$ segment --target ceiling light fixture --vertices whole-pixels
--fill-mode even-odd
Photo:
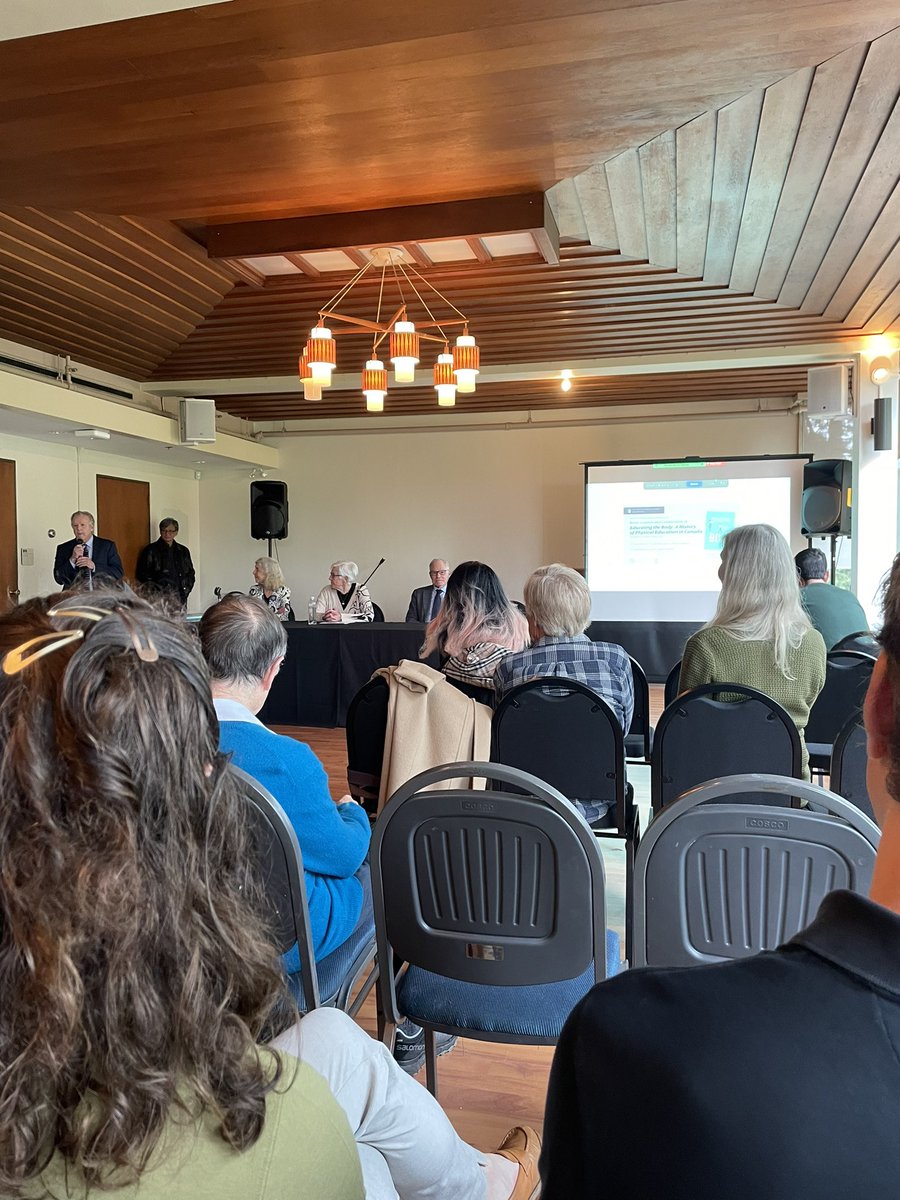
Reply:
[[[561,372],[561,390],[564,392],[570,392],[572,385],[572,370],[566,369]]]
[[[422,341],[436,342],[443,347],[434,366],[434,380],[439,406],[454,406],[457,390],[461,395],[474,393],[480,366],[480,351],[469,329],[469,319],[409,263],[404,261],[404,251],[397,247],[376,247],[369,252],[369,260],[318,313],[318,322],[311,330],[299,363],[299,372],[306,400],[321,400],[321,388],[330,386],[337,362],[335,337],[341,334],[372,335],[371,353],[362,374],[362,387],[368,411],[382,412],[388,387],[387,372],[378,349],[387,338],[395,383],[414,383]],[[367,273],[380,265],[381,276],[375,320],[369,320],[339,312],[338,307]],[[382,319],[386,282],[395,286],[399,304],[386,321]],[[430,293],[451,311],[451,316],[437,319],[422,292]],[[411,320],[408,309],[414,297],[423,310],[425,318],[417,324]],[[449,336],[444,328],[463,326],[451,353]],[[331,325],[345,325],[350,328],[336,328],[332,334]]]

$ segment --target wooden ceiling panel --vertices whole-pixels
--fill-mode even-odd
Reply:
[[[783,0],[742,0],[740,7],[713,0],[559,0],[549,10],[545,0],[461,0],[401,6],[382,0],[343,0],[338,15],[297,0],[233,0],[224,4],[0,43],[0,203],[158,216],[236,219],[265,215],[379,208],[543,188],[635,147],[695,116],[886,31],[896,22],[896,0],[821,0],[815,5],[784,5]]]

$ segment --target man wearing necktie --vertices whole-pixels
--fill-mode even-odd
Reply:
[[[405,620],[428,623],[436,617],[442,604],[449,574],[449,567],[446,559],[434,558],[429,565],[430,586],[414,589],[411,595]]]

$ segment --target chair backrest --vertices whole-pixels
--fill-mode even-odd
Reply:
[[[668,707],[677,697],[678,693],[682,662],[679,660],[671,669],[666,679],[664,687],[664,707]]]
[[[651,744],[650,699],[649,685],[646,674],[640,664],[629,654],[632,672],[634,703],[632,719],[626,736],[639,736],[642,740],[644,759],[649,761]]]
[[[384,623],[385,619],[383,610],[377,603],[373,602],[372,604],[373,610],[373,622],[377,622]]]
[[[603,861],[588,825],[560,793],[529,774],[499,764],[472,762],[448,764],[416,775],[395,792],[376,822],[370,856],[379,962],[394,962],[393,956],[440,975],[473,984],[512,986],[547,983],[579,977],[592,963],[597,981],[605,977],[605,900]],[[518,789],[518,793],[461,789],[429,790],[430,785],[447,779],[482,777]],[[379,981],[385,1013],[395,1011],[394,972],[383,970]]]
[[[626,828],[624,738],[618,718],[609,704],[579,681],[552,676],[532,679],[511,690],[498,705],[492,720],[491,760],[531,774],[570,799],[589,804],[607,803],[615,806],[617,828],[624,833]]]
[[[849,650],[867,654],[872,657],[877,658],[880,651],[880,646],[874,634],[867,630],[849,634],[840,640],[831,648],[831,652]]]
[[[862,707],[875,661],[870,655],[850,650],[831,651],[827,656],[825,684],[811,709],[805,732],[805,739],[808,746],[819,745],[833,745],[838,734],[851,716]]]
[[[682,695],[663,712],[655,732],[651,766],[651,795],[653,811],[657,812],[690,788],[717,777],[749,772],[762,772],[799,778],[802,771],[802,754],[798,731],[791,717],[780,704],[756,689],[732,683],[705,684]],[[748,795],[743,802],[757,802],[757,798]],[[745,698],[738,700],[722,699],[737,695]]]
[[[238,781],[247,803],[251,826],[268,905],[269,924],[274,944],[282,954],[298,945],[305,1011],[310,1011],[319,1005],[319,994],[301,852],[296,834],[283,808],[271,793],[244,771],[232,764],[229,769]]]
[[[810,923],[824,895],[841,887],[865,894],[870,884],[880,833],[874,824],[851,804],[823,788],[786,777],[746,774],[711,781],[679,798],[652,821],[635,853],[633,961],[634,966],[686,966],[743,957],[778,946]],[[751,792],[777,799],[799,795],[827,812],[762,805],[751,807],[730,802],[734,795]]]
[[[346,737],[348,764],[347,775],[350,794],[372,815],[376,814],[382,769],[388,713],[389,687],[384,677],[376,676],[369,680],[352,698],[346,715]]]
[[[831,764],[830,789],[850,802],[874,821],[875,817],[867,789],[867,739],[861,711],[857,711],[849,718],[834,742]]]

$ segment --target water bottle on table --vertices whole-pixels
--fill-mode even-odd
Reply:
[[[316,624],[317,617],[316,610],[316,596],[310,596],[308,603],[308,624],[312,625]]]

